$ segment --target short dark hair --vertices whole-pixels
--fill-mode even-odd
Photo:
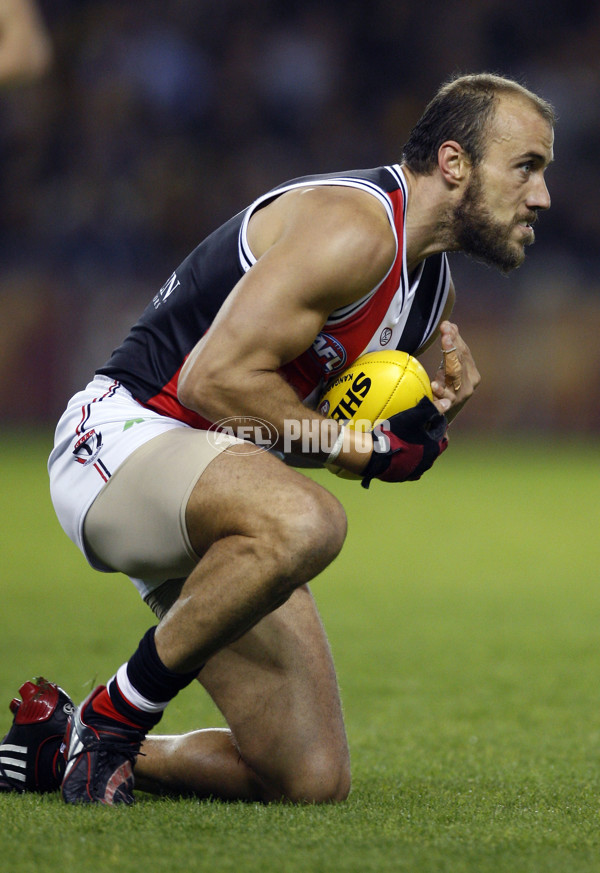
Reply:
[[[402,159],[409,169],[416,173],[428,175],[434,171],[438,162],[438,151],[442,143],[448,140],[456,140],[467,153],[474,165],[479,164],[484,155],[486,140],[485,135],[501,96],[516,96],[528,101],[553,128],[556,123],[556,115],[552,105],[513,79],[490,73],[459,75],[442,85],[411,132],[403,151]]]

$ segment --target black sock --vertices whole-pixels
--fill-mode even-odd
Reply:
[[[163,664],[157,652],[154,637],[156,628],[152,627],[143,637],[136,651],[126,664],[121,667],[108,683],[107,690],[112,706],[121,719],[146,731],[155,726],[159,721],[166,706],[177,694],[197,677],[200,668],[185,674],[173,672]],[[105,707],[97,707],[94,700],[94,710],[100,714]]]

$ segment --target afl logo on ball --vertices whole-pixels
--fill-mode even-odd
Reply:
[[[382,331],[380,335],[379,342],[382,347],[388,344],[392,336],[392,330],[386,327]]]
[[[343,369],[347,359],[347,354],[343,345],[332,335],[325,333],[319,333],[312,345],[312,351],[319,361],[322,370],[328,375],[338,372]]]

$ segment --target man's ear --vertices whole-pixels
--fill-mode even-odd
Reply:
[[[472,165],[468,155],[462,147],[455,141],[445,141],[440,147],[438,151],[438,164],[441,174],[448,185],[455,187],[462,184],[469,175]]]

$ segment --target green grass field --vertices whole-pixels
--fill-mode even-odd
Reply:
[[[76,864],[86,871],[283,871],[287,873],[306,871],[391,871],[473,873],[578,873],[600,871],[600,618],[598,519],[598,443],[569,441],[521,442],[497,447],[457,434],[450,451],[420,483],[392,486],[375,483],[370,490],[316,473],[346,504],[351,525],[343,554],[313,585],[335,652],[353,757],[354,787],[349,801],[334,807],[301,807],[159,799],[141,793],[134,808],[66,808],[56,796],[0,796],[0,870],[12,873],[64,870]],[[0,736],[11,720],[7,704],[23,681],[42,672],[80,699],[126,659],[152,618],[125,577],[94,573],[61,531],[50,506],[45,469],[47,438],[2,438],[2,620],[0,640]],[[188,688],[170,706],[159,729],[175,732],[222,722],[198,688]]]

